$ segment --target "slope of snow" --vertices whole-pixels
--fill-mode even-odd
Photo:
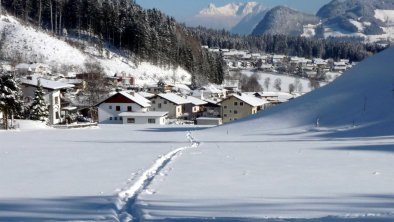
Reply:
[[[194,132],[201,144],[198,150],[187,150],[180,159],[168,166],[172,169],[171,174],[163,178],[158,176],[149,187],[156,191],[154,195],[142,194],[138,197],[137,206],[143,218],[150,220],[166,218],[198,221],[210,218],[221,221],[288,221],[323,221],[327,222],[348,221],[394,221],[393,197],[394,175],[394,150],[393,146],[394,140],[394,93],[394,77],[392,73],[394,65],[391,61],[394,55],[394,47],[368,59],[326,86],[294,100],[242,120],[204,131]]]
[[[108,75],[112,76],[116,74],[124,73],[135,77],[137,84],[141,85],[151,83],[157,83],[160,78],[165,80],[173,82],[174,77],[179,83],[190,84],[191,80],[191,75],[185,70],[181,68],[163,68],[144,62],[138,65],[131,60],[107,49],[104,49],[106,56],[102,56],[99,51],[95,47],[88,45],[84,52],[72,46],[61,39],[51,36],[44,32],[22,24],[11,16],[2,16],[0,20],[0,33],[5,33],[3,41],[4,41],[2,51],[7,53],[6,57],[11,58],[19,58],[24,62],[38,62],[48,64],[57,72],[81,72],[85,70],[85,63],[98,61]]]

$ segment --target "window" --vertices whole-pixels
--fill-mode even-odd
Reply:
[[[164,101],[164,104],[167,104],[167,101]]]
[[[108,117],[110,118],[108,119],[112,121],[113,118],[112,117]]]
[[[234,110],[234,114],[238,114],[238,111],[236,110]]]
[[[160,102],[158,105],[159,110],[162,106],[162,104]]]
[[[56,112],[56,119],[59,119],[60,117],[58,112]]]
[[[119,120],[122,121],[123,121],[123,117],[119,117]]]
[[[227,117],[227,114],[224,114],[224,117]]]
[[[117,117],[114,117],[114,120],[117,121]]]
[[[135,123],[135,118],[127,118],[127,123]]]
[[[222,107],[225,109],[227,109],[227,106]]]
[[[110,104],[109,109],[112,110],[112,106]]]
[[[232,113],[232,110],[229,110],[229,113]]]
[[[55,97],[54,100],[55,100],[55,104],[58,105],[59,103],[59,97]]]
[[[240,102],[240,106],[243,106],[245,104],[242,102]]]
[[[238,102],[234,102],[234,106],[237,106],[238,104]]]
[[[120,106],[116,106],[116,111],[121,111],[121,110]]]
[[[132,112],[132,106],[127,106],[127,110],[128,112]]]
[[[151,124],[155,124],[155,122],[156,124],[155,119],[150,119],[152,118],[148,119],[148,123]]]
[[[151,101],[153,105],[154,104],[157,102],[154,100]]]

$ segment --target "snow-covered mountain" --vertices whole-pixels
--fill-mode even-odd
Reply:
[[[252,33],[253,35],[270,34],[282,34],[291,35],[295,36],[300,35],[304,32],[304,26],[311,24],[318,24],[320,20],[318,17],[304,13],[282,6],[278,6],[267,12],[263,19],[258,24]]]
[[[275,33],[291,35],[299,35],[307,37],[317,37],[321,38],[338,37],[361,38],[368,42],[384,42],[394,40],[394,2],[390,1],[372,0],[334,0],[321,8],[315,16],[306,14],[295,10],[290,10],[283,6],[277,7],[268,12],[253,32],[256,35],[267,33]]]
[[[352,37],[361,37],[374,42],[379,41],[394,40],[394,1],[370,0],[335,0],[324,6],[318,11],[317,15],[323,20],[323,24],[318,28],[317,37],[341,36]]]
[[[248,16],[253,16],[255,15],[261,17],[261,13],[268,9],[262,5],[256,2],[249,2],[245,3],[232,3],[222,6],[217,6],[212,3],[208,5],[208,7],[203,9],[187,23],[194,26],[200,25],[211,28],[223,29],[227,29],[229,30],[239,23],[243,19]]]
[[[190,83],[191,79],[191,74],[183,69],[179,68],[174,70],[171,68],[163,68],[144,62],[137,64],[132,57],[124,56],[121,51],[105,46],[101,49],[96,45],[72,37],[58,38],[51,35],[43,31],[21,23],[20,21],[12,16],[1,16],[0,25],[1,40],[2,42],[0,50],[4,59],[10,60],[17,60],[17,62],[34,62],[43,63],[49,65],[55,73],[76,73],[85,71],[85,63],[98,63],[104,70],[107,75],[112,76],[116,74],[122,74],[134,76],[137,84],[156,83],[160,78],[168,81],[176,74],[178,80],[184,83]]]

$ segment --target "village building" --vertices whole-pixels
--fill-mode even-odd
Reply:
[[[190,102],[186,104],[185,105],[185,113],[187,113],[189,114],[188,119],[190,120],[194,120],[202,115],[204,109],[204,105],[208,104],[208,102],[192,96],[188,96],[186,99]]]
[[[260,111],[264,109],[264,105],[268,103],[266,100],[260,99],[252,95],[248,95],[243,93],[237,93],[231,95],[225,99],[221,102],[222,110],[222,118],[224,123],[236,120],[251,115],[255,114]]]
[[[150,101],[146,99],[142,96],[137,93],[133,92],[118,92],[96,105],[98,108],[98,122],[102,124],[124,124],[123,116],[130,116],[129,114],[133,112],[133,115],[138,115],[134,113],[148,113],[151,106]],[[147,116],[141,116],[141,118],[145,118]],[[140,122],[140,120],[136,121],[134,122]]]
[[[151,103],[151,110],[154,111],[164,111],[168,112],[168,118],[173,119],[181,118],[186,119],[188,118],[188,113],[185,112],[185,105],[190,103],[191,102],[184,98],[173,93],[160,93],[150,99]]]
[[[21,80],[21,89],[24,99],[24,101],[28,104],[32,102],[34,98],[35,90],[36,92],[39,82],[42,87],[44,92],[44,98],[48,106],[49,110],[49,123],[52,125],[62,123],[65,119],[64,110],[62,109],[66,108],[62,101],[63,95],[67,90],[72,89],[75,85],[63,83],[51,80],[49,80],[35,76],[29,76]]]
[[[207,102],[207,104],[205,104],[203,109],[202,116],[203,117],[208,117],[221,118],[221,106],[220,104],[221,100],[219,101],[217,101],[209,99],[205,99],[203,100]]]

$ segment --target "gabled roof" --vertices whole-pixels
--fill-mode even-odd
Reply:
[[[191,102],[184,98],[173,93],[162,93],[157,95],[158,96],[169,101],[178,105],[181,105],[191,103]]]
[[[203,105],[207,104],[208,102],[205,101],[198,98],[192,96],[188,96],[187,99],[188,100],[194,105],[196,106]]]
[[[100,104],[105,103],[112,98],[120,95],[124,97],[129,100],[138,104],[142,107],[146,108],[151,106],[150,101],[146,99],[142,96],[137,93],[129,94],[131,93],[123,92],[119,92],[117,93],[116,93],[107,98],[96,105],[97,106],[102,105]]]
[[[142,106],[143,107],[149,107],[151,106],[150,101],[145,98],[141,95],[137,93],[132,93],[132,94],[125,92],[118,92],[122,95],[128,98],[138,104]]]
[[[269,103],[269,102],[263,99],[260,99],[254,96],[248,95],[243,93],[241,94],[234,94],[230,95],[227,99],[223,100],[224,101],[232,97],[234,97],[254,107],[261,106],[265,104]]]
[[[35,76],[33,76],[32,79],[22,79],[21,82],[23,84],[32,86],[37,87],[38,85],[38,81],[39,81],[42,87],[46,89],[55,90],[71,88],[74,88],[75,86],[71,84],[64,83],[51,80],[44,79],[42,78],[38,78]]]

